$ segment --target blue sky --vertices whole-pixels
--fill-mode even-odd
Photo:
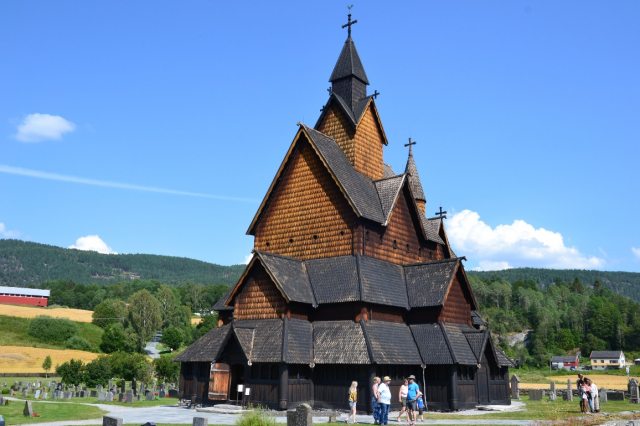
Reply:
[[[242,263],[250,252],[254,239],[244,234],[301,121],[313,126],[327,97],[328,79],[346,36],[346,3],[334,1],[314,2],[46,2],[2,2],[0,12],[0,237],[126,253],[147,253],[189,257],[222,264]],[[384,160],[401,173],[406,161],[406,138],[418,140],[414,153],[431,212],[441,205],[450,212],[447,227],[456,252],[469,258],[467,269],[529,266],[640,271],[639,182],[640,82],[640,2],[553,1],[411,2],[369,1],[355,4],[353,36],[373,89],[382,93],[377,102],[389,141]]]

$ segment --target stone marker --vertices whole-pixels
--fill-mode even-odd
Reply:
[[[73,396],[73,392],[71,391],[66,391],[64,395],[64,399],[66,399],[71,400]]]
[[[550,401],[555,401],[557,398],[556,390],[555,381],[551,381],[550,385],[549,400]]]
[[[150,391],[146,393],[146,400],[149,401],[153,401],[154,399],[154,394]]]
[[[98,393],[99,392],[102,392],[103,390],[103,386],[101,385],[97,385],[96,389]]]
[[[603,387],[601,388],[599,388],[598,394],[599,400],[600,398],[600,403],[605,403],[608,401],[607,396],[607,389]]]
[[[131,384],[131,388],[132,390],[134,395],[137,395],[137,382],[135,378],[134,377]]]
[[[309,404],[303,403],[297,407],[295,411],[287,411],[287,426],[312,426],[313,423],[312,418],[312,409]]]
[[[106,395],[106,400],[110,402],[113,402],[114,396],[113,392],[107,392]]]
[[[0,395],[0,406],[4,406],[6,404],[5,399],[4,397]]]
[[[37,399],[39,399],[41,395],[41,391],[39,390],[38,389],[35,393],[35,394],[34,398]]]
[[[532,401],[538,401],[542,400],[542,397],[544,393],[543,390],[539,389],[530,389],[529,392],[529,400]]]
[[[510,381],[511,383],[511,399],[519,400],[520,399],[519,394],[519,385],[520,381],[516,374],[513,374]]]
[[[113,416],[103,416],[103,421],[102,425],[105,426],[122,426],[123,424],[123,420],[124,419]]]
[[[24,397],[28,397],[28,390],[26,389],[25,388],[22,392],[22,396]]]
[[[164,389],[160,389],[158,393],[158,395],[161,399],[162,398],[166,397],[166,391]]]
[[[32,408],[31,401],[26,401],[25,403],[25,407],[23,413],[23,415],[29,417],[33,417],[33,410]]]
[[[48,392],[44,392],[42,398],[43,399],[49,399],[49,394]]]
[[[123,380],[122,379],[121,386],[121,392],[119,393],[125,393],[126,391],[126,382]]]
[[[100,394],[98,396],[98,402],[102,402],[105,401],[106,397],[106,393],[104,392],[100,392]]]
[[[97,397],[98,395],[98,391],[96,390],[91,390],[90,392],[90,396],[93,397]],[[101,389],[100,392],[102,392]]]
[[[568,391],[566,396],[566,400],[569,401],[573,401],[573,393],[572,388],[571,379],[568,379],[567,383],[567,387]]]
[[[208,426],[208,418],[204,417],[193,417],[193,421],[192,425],[195,426]]]
[[[637,379],[633,378],[629,381],[629,400],[631,404],[639,404],[640,402],[639,383]]]
[[[624,401],[624,391],[609,391],[607,397],[609,399],[613,401]]]
[[[178,390],[174,389],[170,389],[169,392],[169,397],[172,398],[178,398]]]
[[[133,392],[129,391],[127,391],[127,393],[125,395],[126,399],[126,403],[130,403],[133,404],[134,400],[134,396]]]

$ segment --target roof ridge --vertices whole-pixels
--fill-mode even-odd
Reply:
[[[366,322],[362,319],[358,322],[360,323],[367,348],[368,353],[370,361],[373,365],[377,363],[374,357],[373,348],[371,344],[371,340],[366,329]]]
[[[441,329],[444,338],[451,355],[452,361],[453,359],[453,364],[458,364],[457,358],[455,352],[452,347],[447,331],[445,327],[445,323],[441,321],[441,322],[438,323]]]
[[[404,267],[413,266],[427,265],[431,264],[446,263],[450,262],[459,261],[463,259],[466,260],[466,257],[462,256],[464,257],[458,257],[446,259],[442,259],[423,262],[418,262],[405,264],[401,265]]]
[[[381,179],[372,180],[373,183],[381,182],[382,181],[391,179],[395,179],[399,177],[406,176],[406,173],[402,173],[393,176],[380,178]]]

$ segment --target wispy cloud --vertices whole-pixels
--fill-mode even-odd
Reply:
[[[0,172],[4,173],[31,177],[36,178],[97,186],[142,191],[197,197],[234,201],[251,202],[258,202],[254,199],[222,196],[198,193],[146,186],[92,179],[34,170],[0,164]]]
[[[631,251],[632,251],[636,258],[640,260],[640,248],[632,247],[631,246]]]
[[[95,251],[99,253],[108,254],[118,254],[110,248],[98,235],[89,235],[85,237],[81,237],[76,240],[76,244],[68,247],[71,249],[75,249],[89,251]]]
[[[48,114],[43,114],[36,113],[27,115],[18,127],[15,138],[22,142],[40,142],[46,140],[60,140],[63,134],[74,131],[76,127],[75,124],[61,117]]]
[[[20,236],[20,232],[17,231],[7,230],[5,224],[1,222],[0,223],[0,238],[6,238],[8,239],[17,238]]]

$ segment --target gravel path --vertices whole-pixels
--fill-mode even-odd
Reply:
[[[145,351],[150,358],[155,359],[159,358],[160,356],[159,352],[156,347],[157,343],[158,342],[154,339],[155,340],[149,341],[145,347]]]

